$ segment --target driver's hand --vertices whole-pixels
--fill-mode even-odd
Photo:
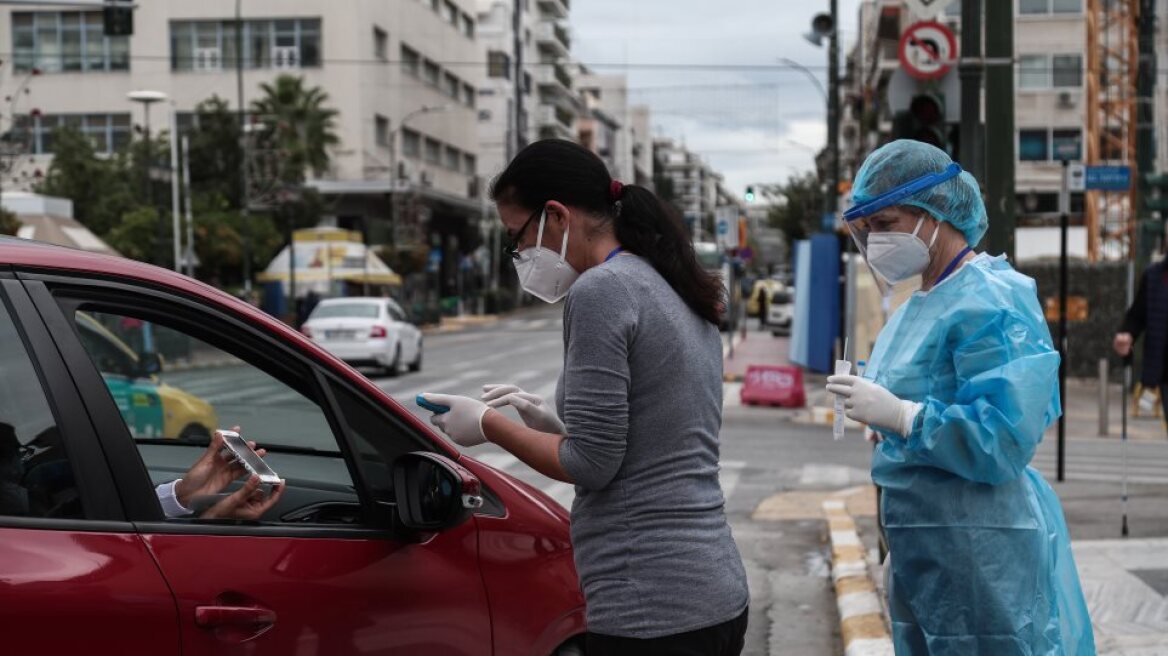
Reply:
[[[278,502],[284,493],[286,486],[283,482],[274,486],[270,494],[265,497],[259,490],[260,480],[258,476],[251,476],[239,490],[220,501],[201,515],[200,519],[218,519],[257,520]]]

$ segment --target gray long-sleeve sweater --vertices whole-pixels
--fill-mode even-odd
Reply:
[[[564,310],[565,365],[557,388],[557,404],[568,433],[560,448],[560,462],[576,483],[571,530],[576,565],[586,599],[589,631],[635,638],[654,638],[712,626],[737,617],[749,603],[745,570],[724,513],[724,500],[718,477],[719,439],[723,399],[721,342],[717,328],[694,313],[647,261],[627,253],[586,271],[571,287]]]

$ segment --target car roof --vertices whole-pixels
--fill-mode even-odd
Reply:
[[[388,299],[373,297],[336,297],[323,299],[317,305],[332,305],[344,303],[357,303],[384,304]]]
[[[69,272],[88,277],[127,279],[151,285],[196,298],[207,304],[216,305],[270,331],[282,341],[318,361],[332,364],[332,369],[358,387],[394,406],[401,407],[399,403],[366,378],[345,365],[338,359],[315,345],[293,328],[257,308],[214,287],[174,271],[122,257],[89,252],[77,249],[19,238],[0,235],[0,270],[9,267],[19,270],[50,272]],[[403,408],[399,416],[430,433],[429,428]],[[430,440],[435,445],[457,458],[457,452],[442,440]]]

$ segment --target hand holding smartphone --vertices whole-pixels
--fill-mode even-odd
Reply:
[[[262,486],[270,486],[282,483],[282,479],[250,446],[236,431],[228,430],[220,430],[219,432],[223,438],[226,450],[230,451],[231,456],[245,468],[250,474],[258,477]]]

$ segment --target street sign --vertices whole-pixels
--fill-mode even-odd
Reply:
[[[920,80],[934,80],[944,77],[949,71],[957,55],[957,44],[953,32],[943,24],[933,21],[923,21],[909,26],[902,35],[899,46],[899,58],[902,66],[910,76]]]
[[[1067,190],[1074,192],[1084,192],[1086,188],[1085,184],[1086,166],[1080,163],[1072,163],[1068,165],[1068,171]]]
[[[904,0],[912,16],[922,19],[932,19],[941,14],[947,6],[953,3],[954,0]]]
[[[429,273],[437,273],[439,270],[443,259],[442,250],[434,247],[429,253],[426,270]]]
[[[737,225],[738,215],[738,211],[736,207],[732,206],[718,207],[715,214],[716,220],[716,241],[720,249],[726,250],[739,247]]]
[[[1086,166],[1084,181],[1087,190],[1115,191],[1128,191],[1131,187],[1131,169],[1127,166]]]

